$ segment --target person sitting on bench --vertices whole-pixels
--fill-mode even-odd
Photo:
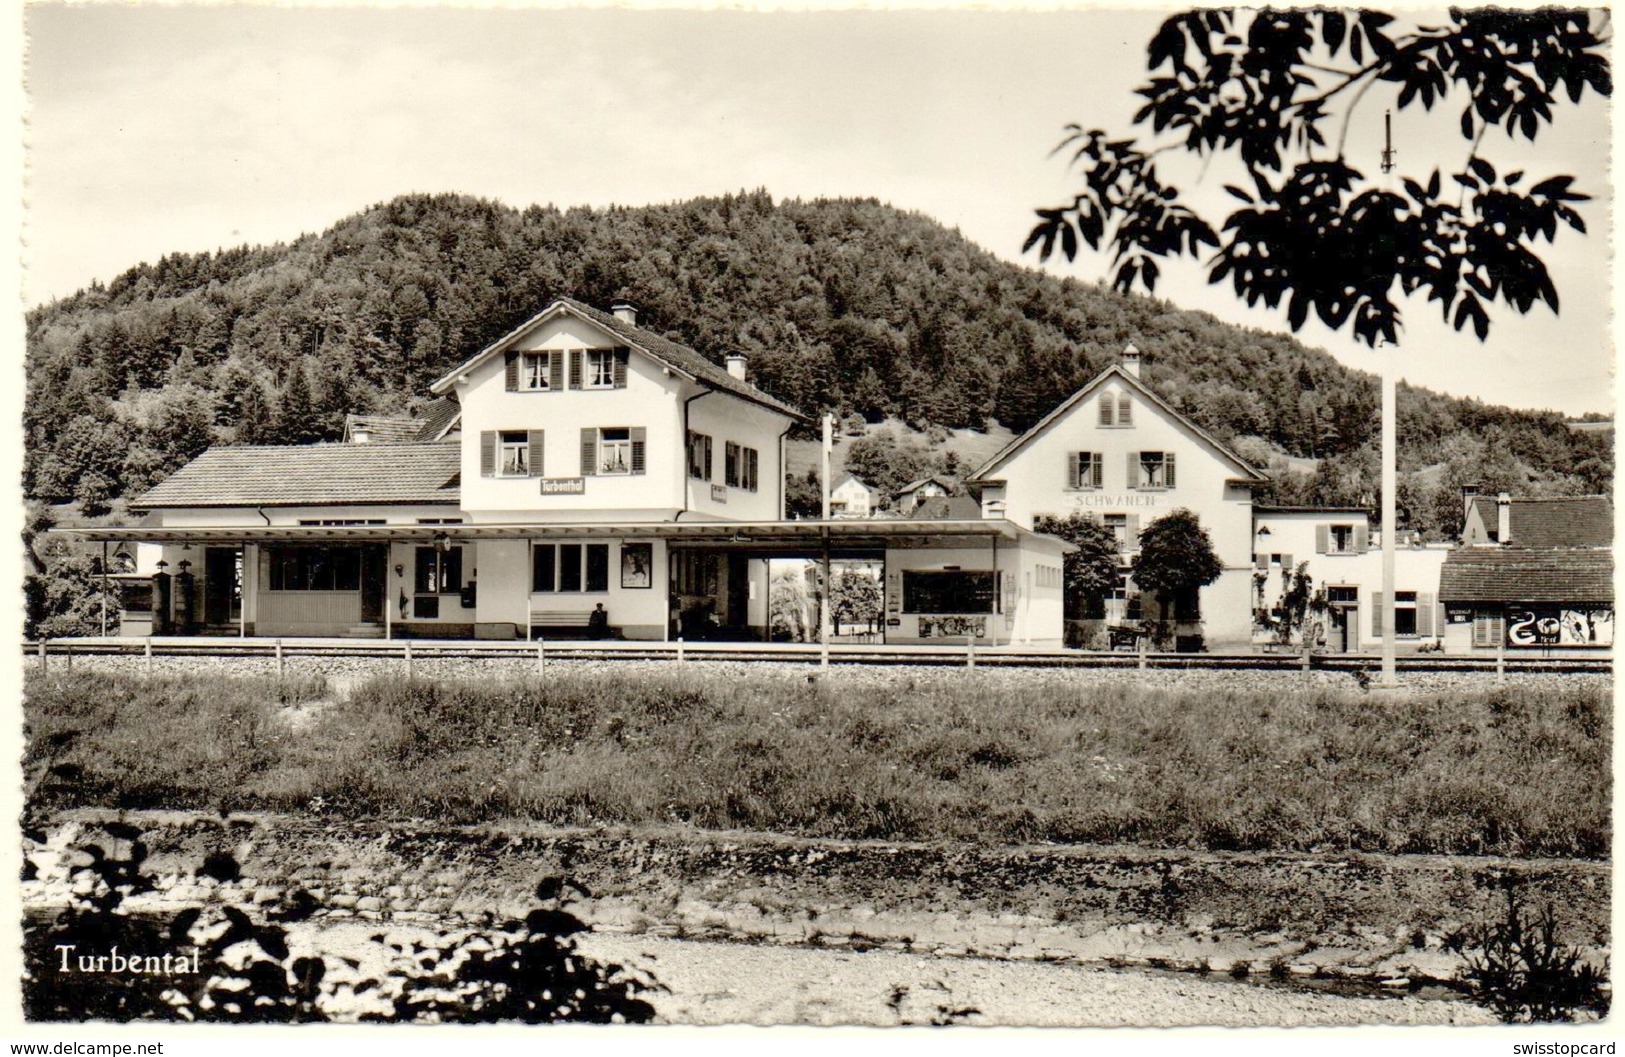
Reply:
[[[593,639],[605,639],[608,635],[608,615],[604,608],[602,603],[597,603],[595,610],[588,614],[588,638]]]

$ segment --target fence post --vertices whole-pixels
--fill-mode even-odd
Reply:
[[[37,647],[39,662],[39,666],[42,671],[48,671],[48,663],[47,640],[42,636],[38,642]]]
[[[1137,637],[1137,651],[1138,655],[1137,666],[1140,669],[1146,669],[1146,663],[1147,643],[1149,637],[1147,633],[1143,631]]]
[[[144,640],[144,668],[146,673],[150,675],[152,668],[152,659],[153,655],[151,638],[149,637]]]
[[[679,635],[676,641],[677,645],[676,658],[679,664],[684,663],[684,640],[683,636]]]
[[[1306,673],[1310,671],[1312,664],[1312,648],[1310,636],[1306,633],[1304,637],[1301,665],[1302,670]]]
[[[283,641],[278,637],[274,642],[277,678],[280,680],[284,677],[285,671],[285,666],[283,646]]]
[[[829,633],[821,633],[820,640],[820,667],[826,669],[829,667],[829,657],[830,653],[829,644]]]
[[[973,633],[967,636],[967,646],[966,665],[968,669],[974,669],[976,665],[975,654],[975,637]]]
[[[65,668],[71,671],[73,655],[73,647],[71,641],[66,643],[64,648]]]
[[[404,641],[403,656],[407,680],[411,680],[414,675],[413,649],[410,639]]]
[[[545,673],[546,662],[545,645],[545,638],[537,640],[537,654],[536,658],[537,668],[537,673],[539,676]]]
[[[1504,638],[1497,642],[1496,655],[1496,672],[1497,682],[1505,682],[1505,644]]]

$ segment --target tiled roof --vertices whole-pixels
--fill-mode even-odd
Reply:
[[[745,381],[740,380],[696,351],[619,319],[615,316],[569,297],[559,297],[548,308],[502,337],[437,381],[431,389],[443,393],[455,377],[467,371],[476,363],[502,349],[547,314],[562,305],[668,366],[693,377],[711,388],[727,392],[797,419],[807,420],[800,411]]]
[[[1562,549],[1530,550],[1514,547],[1467,547],[1450,552],[1441,570],[1440,599],[1447,602],[1521,602],[1526,603],[1611,602],[1613,598],[1613,565],[1611,552],[1604,549]]]
[[[347,414],[345,418],[345,437],[350,440],[356,432],[366,432],[373,441],[392,442],[416,440],[424,425],[424,420],[359,414]]]
[[[197,507],[399,503],[457,503],[459,496],[460,444],[454,441],[435,443],[331,443],[278,446],[224,446],[210,448],[130,504],[133,509]]]
[[[424,409],[422,429],[413,439],[420,441],[438,441],[459,421],[461,412],[460,405],[455,399],[445,397],[435,400]]]
[[[1511,542],[1513,546],[1535,548],[1568,547],[1606,547],[1613,543],[1612,505],[1607,496],[1580,496],[1576,497],[1515,497],[1510,500],[1510,520]],[[1484,525],[1490,540],[1499,542],[1498,502],[1495,497],[1480,495],[1474,501],[1476,510]]]

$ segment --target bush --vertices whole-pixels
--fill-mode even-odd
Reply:
[[[523,921],[509,920],[482,929],[441,930],[436,944],[390,944],[395,955],[383,980],[347,975],[360,960],[291,955],[286,925],[256,922],[235,906],[188,907],[170,916],[132,914],[125,899],[153,888],[141,868],[148,852],[135,828],[118,823],[105,826],[105,838],[80,850],[70,877],[75,900],[47,925],[25,925],[23,994],[26,1019],[47,1021],[138,1020],[286,1023],[349,1019],[428,1022],[538,1022],[643,1023],[653,1019],[655,1009],[641,996],[661,989],[651,976],[582,956],[573,938],[588,927],[565,908],[567,891],[581,889],[563,878],[545,877],[535,892],[540,903]],[[61,971],[64,945],[72,959],[113,954],[195,959],[198,968],[139,973]],[[307,918],[316,904],[308,893],[296,892],[280,916],[285,922]],[[228,854],[216,851],[205,863],[211,875],[236,876],[237,864]],[[369,1011],[354,1006],[363,995],[371,995]]]
[[[1605,1017],[1610,1005],[1603,974],[1582,959],[1580,951],[1559,942],[1556,913],[1548,902],[1535,918],[1526,921],[1524,904],[1515,890],[1508,888],[1506,919],[1467,929],[1455,945],[1463,951],[1466,963],[1460,974],[1478,1000],[1493,1009],[1505,1023],[1569,1022],[1582,1013]]]

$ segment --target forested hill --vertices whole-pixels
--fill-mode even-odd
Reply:
[[[641,305],[643,323],[716,359],[737,348],[749,353],[755,382],[804,409],[855,411],[874,421],[892,415],[921,427],[980,427],[990,418],[1024,429],[1133,342],[1145,353],[1147,375],[1158,390],[1222,437],[1261,437],[1242,446],[1255,459],[1278,453],[1325,458],[1312,494],[1280,494],[1277,500],[1348,500],[1369,493],[1376,396],[1375,381],[1285,336],[1239,328],[1159,300],[1121,294],[1003,262],[925,216],[866,200],[775,201],[759,192],[639,208],[514,208],[464,196],[404,196],[286,245],[171,255],[29,313],[26,490],[46,500],[82,499],[91,508],[146,487],[213,442],[307,441],[339,436],[345,411],[407,412],[424,402],[426,383],[564,293],[603,307],[623,296]],[[1590,491],[1608,486],[1611,435],[1570,431],[1560,417],[1405,390],[1400,405],[1405,468],[1457,463],[1487,484],[1545,491]]]

